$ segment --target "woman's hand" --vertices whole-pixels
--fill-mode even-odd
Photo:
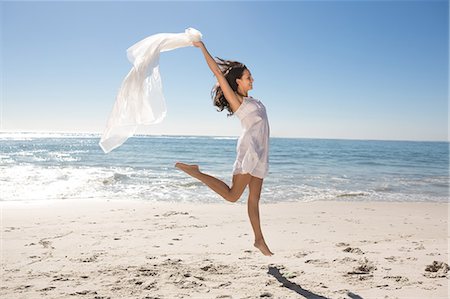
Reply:
[[[202,41],[197,41],[199,42],[195,41],[191,43],[193,44],[193,46],[200,48],[203,46],[204,48],[204,45]]]

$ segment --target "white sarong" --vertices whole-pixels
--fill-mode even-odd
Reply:
[[[187,28],[184,33],[161,33],[150,36],[136,43],[127,50],[127,56],[133,67],[123,81],[99,144],[105,153],[107,153],[123,144],[126,140],[134,134],[139,125],[147,125],[159,123],[163,120],[166,114],[166,108],[164,96],[162,90],[162,84],[159,72],[159,60],[160,52],[168,51],[182,47],[192,46],[192,42],[201,40],[202,36],[201,32],[193,28]]]

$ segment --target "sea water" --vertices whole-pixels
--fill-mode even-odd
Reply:
[[[91,134],[58,134],[0,133],[0,201],[25,200],[71,199],[87,199],[92,198],[145,200],[149,201],[220,202],[224,200],[201,183],[175,168],[174,164],[178,161],[198,164],[203,171],[230,183],[232,167],[235,157],[237,137],[173,136],[144,136],[130,138],[124,145],[108,154],[104,154],[98,145],[99,136]],[[443,202],[449,200],[449,142],[376,141],[270,138],[270,171],[264,182],[261,200],[265,202],[309,201],[320,200],[385,201],[424,201]],[[243,201],[247,198],[244,192]]]

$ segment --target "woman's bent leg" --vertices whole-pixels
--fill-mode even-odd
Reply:
[[[259,208],[259,203],[263,180],[259,178],[253,177],[252,176],[249,186],[248,209],[248,213],[255,237],[255,241],[254,246],[260,250],[264,255],[269,256],[274,255],[270,250],[265,242],[262,232],[260,223]]]
[[[231,188],[226,184],[222,181],[210,175],[201,172],[197,165],[190,165],[182,163],[176,163],[175,166],[193,177],[199,180],[205,184],[225,199],[231,202],[235,202],[239,199],[246,187],[249,183],[252,177],[251,175],[247,174],[238,174],[233,176],[233,182]]]

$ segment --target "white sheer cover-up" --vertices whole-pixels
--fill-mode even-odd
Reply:
[[[236,149],[237,151],[237,156],[233,168],[233,175],[249,173],[253,176],[260,178],[264,178],[267,176],[269,167],[269,147],[270,129],[267,115],[265,107],[260,101],[251,97],[244,97],[242,104],[239,107],[234,113],[241,121],[243,131],[238,141]]]
[[[159,69],[159,61],[160,53],[183,47],[192,46],[192,42],[201,40],[202,36],[201,32],[193,28],[187,28],[184,33],[161,33],[150,36],[138,42],[127,49],[127,56],[133,67],[123,81],[118,93],[111,113],[108,119],[106,127],[101,137],[99,144],[105,153],[109,152],[123,144],[126,140],[134,134],[138,126],[155,124],[161,122],[164,118],[167,112],[162,88],[162,84]]]

